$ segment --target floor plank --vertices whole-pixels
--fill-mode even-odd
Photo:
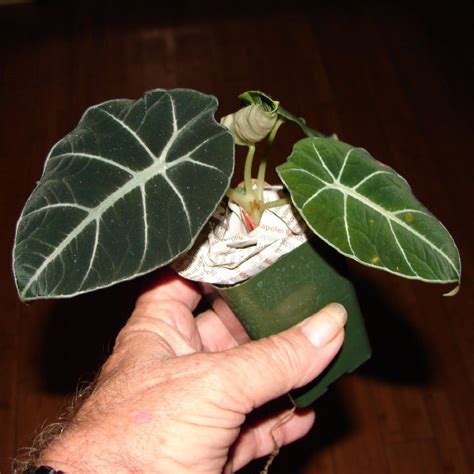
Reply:
[[[435,445],[432,440],[420,440],[416,441],[394,444],[387,447],[387,456],[389,460],[390,470],[386,471],[393,474],[400,473],[405,473],[422,474],[426,473],[441,474],[443,471],[439,461],[438,453]]]
[[[230,5],[185,1],[168,8],[141,0],[130,10],[126,2],[105,0],[68,3],[45,1],[32,5],[0,7],[0,161],[1,244],[0,402],[0,472],[10,472],[10,460],[20,447],[30,445],[33,435],[46,420],[54,420],[80,380],[90,380],[106,356],[139,291],[139,281],[68,301],[22,305],[17,298],[11,273],[11,251],[16,218],[42,170],[43,161],[50,147],[74,126],[87,106],[115,97],[137,97],[150,88],[190,87],[217,95],[222,116],[236,109],[238,94],[249,89],[263,89],[324,133],[337,132],[341,139],[362,146],[407,177],[418,197],[448,226],[460,248],[464,268],[462,290],[455,298],[442,298],[443,288],[404,280],[350,263],[375,352],[365,367],[336,384],[315,406],[319,421],[308,437],[282,450],[273,467],[273,473],[465,473],[474,471],[474,365],[473,228],[474,202],[471,191],[474,106],[472,58],[463,51],[472,44],[472,6],[460,3],[449,11],[430,5],[383,2],[360,4],[322,2],[306,8],[302,2],[245,2],[237,9]],[[286,156],[299,132],[287,125],[277,137],[275,155]],[[259,460],[241,472],[257,472],[264,461]]]

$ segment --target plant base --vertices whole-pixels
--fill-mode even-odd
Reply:
[[[338,302],[344,305],[348,313],[348,319],[345,330],[345,341],[341,350],[327,369],[316,379],[306,386],[292,392],[291,395],[297,407],[305,407],[309,405],[324,393],[330,384],[347,372],[352,372],[370,357],[371,351],[363,319],[353,285],[342,274],[341,259],[328,247],[318,241],[309,241],[286,255],[262,272],[241,284],[224,288],[217,288],[219,294],[238,318],[251,338],[255,340],[286,330],[332,302]]]

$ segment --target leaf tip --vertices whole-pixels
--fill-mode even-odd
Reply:
[[[457,295],[460,289],[460,284],[457,285],[457,286],[450,291],[446,293],[443,294],[444,297],[451,297]]]

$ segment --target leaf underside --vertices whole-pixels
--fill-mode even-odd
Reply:
[[[108,101],[88,109],[75,129],[53,147],[47,158],[42,178],[27,202],[18,223],[14,252],[14,269],[18,291],[23,300],[47,297],[66,297],[108,286],[151,271],[170,262],[189,249],[227,190],[234,167],[234,145],[230,133],[213,119],[218,102],[214,97],[186,89],[165,90],[157,89],[147,93],[137,101],[122,99]]]
[[[435,283],[459,282],[461,267],[458,250],[452,238],[446,229],[415,197],[406,181],[392,169],[375,160],[367,151],[330,138],[306,138],[296,144],[287,162],[277,168],[277,172],[290,193],[294,204],[314,233],[343,254],[365,265],[378,268],[400,276]]]

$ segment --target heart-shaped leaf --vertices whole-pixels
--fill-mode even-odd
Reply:
[[[277,168],[278,174],[290,192],[294,204],[312,230],[322,239],[345,255],[361,263],[409,278],[438,283],[456,282],[460,280],[460,260],[458,251],[452,238],[444,226],[414,197],[407,182],[391,168],[375,160],[367,151],[330,138],[305,138],[296,144],[287,162]]]
[[[138,100],[112,100],[89,108],[75,129],[55,145],[48,156],[42,178],[27,202],[18,223],[14,252],[14,269],[20,297],[24,300],[46,297],[66,297],[107,286],[148,272],[168,263],[190,248],[198,234],[210,217],[228,188],[234,165],[234,144],[230,133],[213,119],[218,100],[193,90],[152,90]]]

